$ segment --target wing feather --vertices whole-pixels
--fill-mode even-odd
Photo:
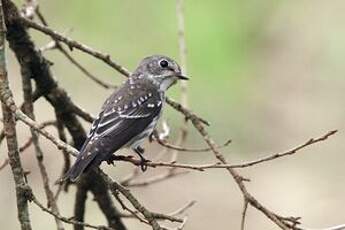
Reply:
[[[130,140],[144,131],[161,112],[163,96],[160,93],[153,91],[148,92],[144,91],[135,98],[131,100],[125,98],[121,98],[121,89],[120,91],[112,95],[105,103],[99,116],[93,123],[88,137],[80,151],[76,162],[71,169],[68,177],[72,180],[76,180],[82,172],[91,166],[95,165],[99,165],[102,161],[107,159],[109,155],[127,144]]]

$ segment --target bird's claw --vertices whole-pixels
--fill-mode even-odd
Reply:
[[[144,148],[143,148],[140,146],[138,146],[138,147],[133,150],[138,154],[138,155],[140,158],[140,164],[139,162],[142,171],[145,172],[147,169],[147,164],[145,164],[152,161],[145,159],[143,155],[141,154],[144,154]]]
[[[109,158],[111,159],[107,159],[106,161],[108,165],[112,165],[115,166],[114,161],[116,160],[113,158]]]
[[[148,166],[147,167],[147,163],[151,162],[151,161],[144,158],[141,158],[140,165],[140,167],[143,173],[144,172],[146,171]]]

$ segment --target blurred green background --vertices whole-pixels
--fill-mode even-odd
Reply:
[[[237,0],[199,1],[186,0],[185,5],[185,20],[188,74],[192,77],[189,83],[189,98],[191,108],[211,123],[209,131],[219,144],[231,138],[233,143],[222,151],[231,162],[246,161],[291,148],[306,141],[310,138],[320,136],[332,129],[339,129],[340,133],[325,142],[309,148],[293,156],[241,171],[243,175],[252,179],[248,186],[251,192],[270,209],[287,216],[301,216],[304,227],[318,228],[345,223],[342,207],[345,200],[344,133],[345,64],[345,41],[344,12],[345,2],[340,0],[310,0],[288,1],[260,0],[241,1]],[[179,60],[175,1],[59,0],[40,0],[40,8],[52,28],[101,51],[107,52],[117,61],[132,71],[143,57],[154,54],[164,54]],[[169,213],[191,200],[197,200],[197,204],[188,211],[189,220],[186,229],[239,229],[242,206],[242,197],[236,185],[227,173],[221,170],[210,170],[206,172],[194,172],[147,187],[133,189],[134,193],[146,206],[155,211]],[[46,51],[45,56],[54,63],[52,70],[60,85],[67,90],[73,100],[95,115],[106,97],[111,93],[96,85],[82,74],[57,51]],[[0,209],[0,222],[4,229],[17,229],[15,198],[11,174],[8,167],[0,172],[0,203],[4,208]],[[94,74],[105,81],[116,84],[125,80],[122,76],[101,62],[77,51],[73,51],[73,55]],[[43,201],[45,197],[32,147],[23,156],[24,168],[30,171],[29,180]],[[59,176],[62,161],[61,154],[49,143],[42,139],[46,160],[52,181]],[[19,68],[13,54],[8,49],[9,77],[18,103],[22,101]],[[54,220],[34,206],[30,206],[34,229],[55,229]],[[247,229],[277,229],[260,213],[250,208],[247,220]],[[212,153],[180,153],[178,161],[192,163],[214,162]],[[164,115],[172,128],[171,142],[177,136],[182,116],[168,107]],[[74,187],[70,192],[61,196],[59,202],[63,216],[73,216]],[[95,203],[90,199],[88,203],[86,222],[104,224],[104,220]],[[42,98],[36,105],[37,120],[44,121],[53,118],[53,111]],[[119,179],[131,171],[132,167],[119,163],[116,167],[102,166],[113,177]],[[199,134],[191,128],[187,146],[204,146]],[[30,31],[38,47],[45,45],[50,39],[34,31]],[[150,229],[135,220],[126,220],[129,229]],[[151,159],[160,150],[156,144],[146,145]],[[29,132],[20,125],[18,129],[22,143],[27,139]],[[168,94],[175,99],[179,99],[179,87],[174,87]],[[0,163],[7,157],[4,143],[1,147]],[[143,178],[161,171],[152,169]],[[16,0],[18,7],[24,2]],[[85,123],[86,130],[91,125]]]

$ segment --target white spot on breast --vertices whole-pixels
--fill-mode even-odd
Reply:
[[[156,105],[150,103],[148,104],[147,105],[148,108],[152,108]]]

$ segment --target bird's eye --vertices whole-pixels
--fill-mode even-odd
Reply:
[[[162,68],[165,68],[169,66],[169,64],[167,60],[164,59],[160,61],[159,64]]]

